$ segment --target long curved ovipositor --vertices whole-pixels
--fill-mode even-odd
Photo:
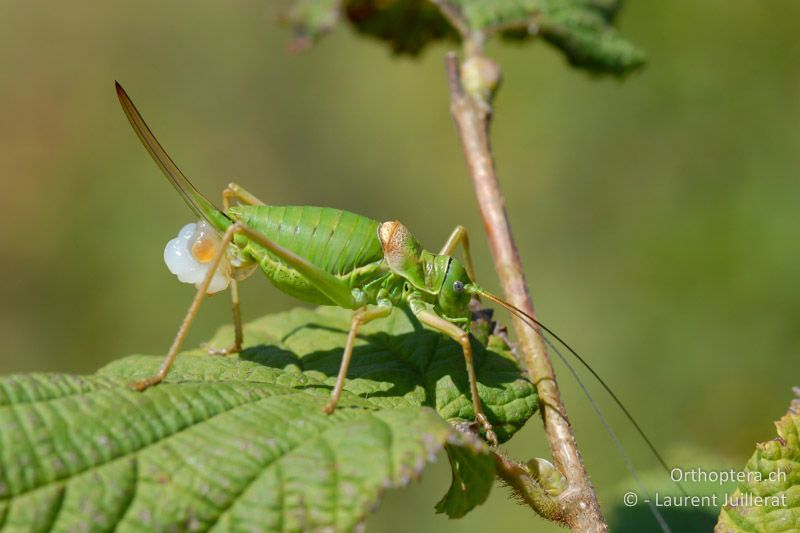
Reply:
[[[132,127],[142,143],[158,166],[185,200],[187,204],[198,217],[206,219],[220,231],[224,231],[232,222],[206,198],[198,191],[172,160],[157,140],[120,84],[115,82],[116,92],[121,105]]]

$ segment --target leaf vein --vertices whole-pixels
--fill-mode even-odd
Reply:
[[[209,421],[219,416],[230,413],[238,409],[258,402],[268,398],[262,397],[261,398],[247,399],[240,404],[232,406],[228,409],[219,412],[212,415],[207,418],[200,419],[192,422],[186,426],[162,438],[133,450],[131,450],[121,455],[104,460],[74,472],[70,472],[67,476],[59,477],[34,487],[29,488],[14,494],[9,495],[7,498],[0,498],[0,501],[9,501],[34,491],[59,483],[67,482],[69,477],[77,476],[86,472],[90,472],[117,460],[133,456],[155,446],[160,445],[182,433],[198,425]],[[281,396],[285,396],[302,393],[302,391],[292,390],[279,394],[272,395],[269,397]]]

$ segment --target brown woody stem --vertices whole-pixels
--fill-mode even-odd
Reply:
[[[476,91],[474,80],[462,85],[461,70],[455,53],[450,53],[445,57],[451,98],[451,112],[458,130],[471,179],[474,187],[496,270],[508,302],[535,316],[521,262],[513,239],[497,177],[489,140],[489,127],[491,116],[491,94],[495,87],[488,86]],[[555,514],[575,531],[595,532],[608,530],[587,474],[562,402],[552,366],[547,354],[546,345],[540,333],[530,328],[515,316],[513,322],[519,345],[532,382],[536,385],[544,424],[554,463],[567,479],[568,487],[557,499],[561,509]],[[478,76],[482,69],[494,76],[494,85],[499,81],[499,67],[482,55],[482,43],[462,34],[467,61],[479,62]]]

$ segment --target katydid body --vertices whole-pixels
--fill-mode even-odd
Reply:
[[[159,371],[150,377],[130,384],[134,389],[143,390],[164,380],[175,359],[190,325],[206,295],[231,286],[235,339],[231,347],[211,353],[237,353],[243,345],[237,282],[260,269],[278,289],[297,298],[314,304],[338,306],[354,310],[336,383],[324,411],[329,414],[334,411],[344,384],[358,329],[367,322],[388,316],[396,306],[406,306],[425,325],[446,335],[460,344],[465,359],[476,422],[482,427],[489,442],[496,445],[497,438],[481,406],[473,363],[469,333],[471,296],[482,296],[502,306],[540,334],[544,329],[584,365],[612,397],[666,471],[672,471],[634,418],[610,388],[581,356],[550,329],[529,314],[476,285],[466,230],[461,226],[456,227],[438,253],[425,250],[404,225],[397,221],[380,222],[339,209],[303,206],[269,206],[234,183],[223,191],[223,209],[219,210],[189,182],[159,144],[122,88],[117,83],[117,93],[123,108],[136,133],[155,161],[201,221],[183,228],[178,237],[168,244],[165,255],[169,268],[183,281],[195,283],[198,290]],[[452,256],[459,243],[463,247],[464,264]],[[618,443],[621,454],[633,476],[635,471]],[[556,347],[545,338],[556,354],[569,365]],[[605,422],[605,427],[616,443],[620,442]],[[599,411],[586,388],[581,385],[595,407]],[[651,506],[654,514],[660,518],[658,510]],[[687,494],[680,484],[676,484],[683,494]],[[582,382],[570,367],[577,381]]]
[[[259,268],[279,290],[301,300],[316,304],[340,306],[354,311],[338,377],[325,411],[333,413],[343,388],[358,329],[363,324],[389,315],[395,306],[407,306],[422,323],[450,337],[461,345],[465,359],[475,417],[491,444],[497,444],[497,439],[481,406],[473,363],[469,332],[471,295],[486,293],[475,284],[466,230],[459,225],[438,253],[425,250],[404,225],[396,221],[380,222],[346,211],[323,207],[297,206],[268,206],[234,183],[223,191],[223,210],[219,210],[189,182],[159,144],[122,88],[117,84],[117,93],[123,108],[135,131],[156,162],[191,208],[213,230],[184,228],[185,249],[178,240],[169,243],[166,253],[174,248],[183,261],[190,254],[191,269],[203,268],[203,276],[193,279],[199,290],[158,373],[130,385],[136,389],[143,390],[162,381],[167,375],[199,306],[206,295],[230,284],[233,306],[235,341],[232,346],[216,353],[239,352],[242,342],[237,283]],[[451,256],[459,242],[464,247],[465,264]]]

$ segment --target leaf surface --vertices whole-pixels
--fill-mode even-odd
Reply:
[[[166,382],[138,394],[124,385],[157,369],[161,357],[134,355],[111,364],[94,375],[34,374],[0,378],[0,528],[29,531],[68,530],[110,531],[179,530],[264,530],[353,529],[374,508],[385,489],[406,485],[445,446],[469,467],[488,464],[488,448],[475,437],[458,431],[445,421],[472,420],[463,361],[454,343],[424,329],[400,312],[386,321],[369,324],[359,340],[346,390],[336,411],[328,417],[322,413],[338,368],[349,312],[325,308],[315,311],[300,309],[263,318],[245,327],[249,346],[240,357],[215,357],[197,353],[181,355]],[[501,438],[508,438],[536,409],[535,391],[520,375],[509,354],[483,351],[476,345],[482,396]],[[477,491],[467,493],[458,511],[468,510],[485,500],[494,470],[477,468]],[[214,341],[222,345],[231,334],[226,328]]]
[[[746,480],[739,483],[738,488],[729,498],[728,504],[723,505],[715,531],[720,533],[737,532],[787,532],[800,530],[800,416],[797,411],[791,411],[776,422],[777,437],[769,441],[757,444],[756,450],[744,469]]]
[[[448,445],[446,448],[452,471],[452,480],[449,490],[436,506],[436,512],[445,513],[451,518],[459,518],[465,515],[477,504],[483,503],[488,496],[493,483],[495,468],[494,458],[488,454],[476,454],[467,448]]]

